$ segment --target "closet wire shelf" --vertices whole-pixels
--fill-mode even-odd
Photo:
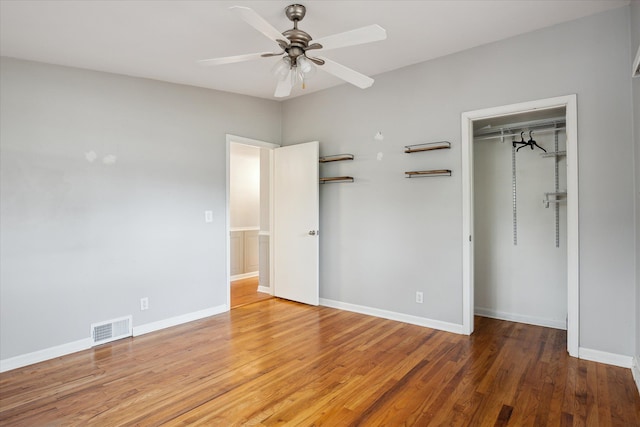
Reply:
[[[545,208],[549,208],[550,204],[556,204],[564,202],[566,202],[567,194],[567,192],[549,192],[545,193],[545,198],[543,201]]]
[[[556,151],[554,152],[540,153],[541,157],[555,157],[566,156],[566,151]]]

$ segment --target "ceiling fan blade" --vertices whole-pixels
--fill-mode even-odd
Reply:
[[[279,79],[275,91],[274,96],[279,98],[289,96],[291,92],[292,86],[292,70],[289,70],[285,78]]]
[[[314,43],[321,44],[324,50],[334,49],[382,40],[387,38],[386,30],[378,25],[374,25],[376,24],[328,36],[313,40]]]
[[[225,57],[215,58],[196,61],[201,65],[210,66],[228,64],[246,61],[262,58],[265,54],[271,54],[267,52],[265,53],[256,53]]]
[[[251,8],[240,6],[233,6],[229,8],[239,14],[242,19],[250,25],[270,39],[277,43],[285,38],[281,33]]]
[[[326,62],[321,66],[319,68],[358,87],[362,89],[368,88],[374,83],[374,79],[367,76],[324,57],[317,58]]]

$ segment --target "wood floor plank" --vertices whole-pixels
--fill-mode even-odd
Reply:
[[[597,383],[597,396],[598,420],[605,425],[612,425],[611,414],[611,403],[609,395],[608,386],[607,382],[608,382],[606,371],[607,366],[599,363],[596,367],[597,375],[596,373]]]
[[[205,426],[346,425],[549,426],[567,425],[640,426],[640,398],[629,370],[571,358],[566,353],[566,332],[478,317],[474,335],[465,336],[324,307],[312,307],[274,298],[241,306],[227,313],[134,338],[121,340],[75,354],[0,374],[0,426],[96,425],[201,425]]]
[[[562,422],[562,408],[566,385],[567,369],[567,361],[569,357],[565,350],[566,346],[566,340],[564,331],[554,330],[553,343],[549,350],[552,353],[544,381],[553,384],[553,389],[550,401],[547,417],[547,425],[560,425]]]

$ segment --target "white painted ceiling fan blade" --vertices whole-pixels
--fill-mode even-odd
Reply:
[[[293,71],[290,69],[285,78],[279,79],[275,91],[274,96],[279,98],[289,96],[291,92],[293,83],[292,82],[292,75]]]
[[[254,53],[250,54],[239,55],[226,57],[215,58],[202,60],[197,61],[199,65],[210,66],[228,64],[247,61],[251,60],[260,59],[264,53]]]
[[[317,67],[331,74],[356,86],[362,89],[368,88],[374,83],[374,79],[367,76],[340,64],[323,57],[318,57],[326,62],[324,65]]]
[[[286,40],[286,37],[251,8],[240,6],[233,6],[229,8],[239,14],[242,19],[257,30],[270,39],[276,42],[279,40]]]
[[[386,30],[378,25],[374,24],[368,26],[312,40],[312,43],[318,43],[322,45],[324,50],[334,49],[361,44],[387,39]]]

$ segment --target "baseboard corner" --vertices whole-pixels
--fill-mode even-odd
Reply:
[[[640,393],[640,355],[634,355],[633,360],[632,369],[631,367],[633,378],[634,380],[639,393]]]
[[[221,305],[202,310],[173,317],[133,327],[133,335],[134,337],[161,330],[167,328],[198,320],[228,311],[228,306],[226,304]]]
[[[258,292],[269,294],[272,294],[271,289],[270,287],[266,286],[260,286],[259,284],[257,291],[258,289]]]

